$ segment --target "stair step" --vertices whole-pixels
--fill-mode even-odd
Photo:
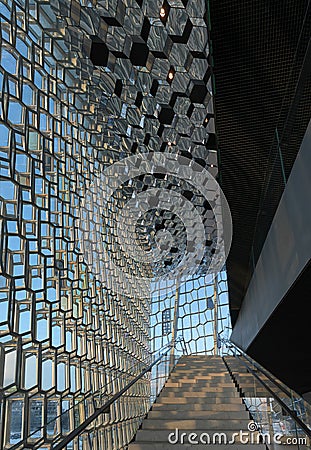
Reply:
[[[242,403],[230,403],[226,404],[220,403],[211,403],[204,402],[200,403],[191,403],[191,411],[246,411],[246,406]],[[153,411],[158,410],[163,410],[167,411],[172,410],[174,411],[185,410],[189,411],[189,403],[162,403],[159,401],[154,404],[152,408]]]
[[[229,377],[224,378],[224,377],[218,379],[207,377],[202,375],[198,376],[187,377],[175,376],[173,373],[169,379],[170,381],[179,382],[197,383],[197,382],[216,385],[220,383],[227,383],[234,384],[231,378]]]
[[[215,393],[216,392],[211,392],[205,391],[207,392],[197,391],[198,392],[192,391],[188,391],[186,390],[178,392],[171,392],[167,389],[168,390],[163,390],[159,397],[160,398],[162,398],[162,396],[172,398],[204,398],[208,400],[206,401],[210,401],[210,399],[214,399],[216,398],[221,399],[225,399],[229,398],[232,399],[237,398],[241,398],[238,393],[239,392],[220,392],[222,391]]]
[[[165,385],[165,388],[167,388],[169,392],[209,392],[214,394],[221,393],[237,393],[237,390],[234,385],[229,386],[225,387],[221,386],[217,387],[213,387],[202,385],[204,386],[191,385],[185,386],[183,385],[179,387],[173,387]]]
[[[217,377],[211,377],[211,375],[204,375],[198,374],[194,376],[189,377],[192,378],[196,378],[198,380],[208,380],[212,379],[219,378],[219,381],[222,381],[220,380],[226,378],[224,377],[219,377],[217,374]],[[226,376],[227,380],[232,380],[231,378],[227,377]]]
[[[177,445],[179,444],[172,445],[167,443],[136,443],[136,442],[129,445],[128,450],[167,450],[171,448],[175,450],[181,450],[192,449],[194,448],[198,450],[228,450],[228,445],[220,444],[212,444],[206,445],[194,444],[196,445],[187,444]],[[244,445],[240,444],[230,444],[230,450],[266,450],[265,445],[261,444],[248,444]],[[297,445],[295,449],[297,450]]]
[[[172,433],[176,434],[176,430],[146,430],[142,429],[137,432],[136,438],[136,442],[147,442],[145,443],[154,442],[165,442],[168,448],[170,446],[169,439],[170,434]],[[233,432],[239,432],[239,430],[230,430],[226,429],[222,430],[209,431],[205,428],[201,429],[189,430],[178,429],[179,439],[181,439],[181,434],[186,432],[184,439],[185,444],[188,440],[188,437],[192,432],[197,434],[199,436],[206,436],[206,433],[208,433],[212,440],[214,434],[224,433],[223,438],[225,434],[227,438],[227,442],[231,440]],[[238,443],[240,442],[240,436],[235,436],[235,442]],[[251,434],[255,435],[254,436],[254,440],[256,443],[256,437],[258,433],[256,432]],[[245,440],[245,436],[243,436],[243,440]],[[220,439],[218,436],[216,440]],[[171,438],[174,439],[174,437]]]
[[[228,388],[231,387],[236,387],[231,379],[226,380],[220,379],[222,380],[209,380],[204,378],[186,377],[183,378],[179,377],[170,377],[167,381],[167,383],[179,383],[182,385],[186,384],[191,385],[198,385],[199,387],[208,386],[212,388],[222,387],[223,386]]]
[[[175,382],[172,386],[169,382],[165,384],[165,388],[169,388],[182,389],[191,389],[200,390],[204,389],[207,390],[207,388],[211,392],[218,392],[219,390],[228,392],[237,390],[236,386],[232,383],[229,386],[229,383],[224,384],[220,383],[212,385],[200,382],[196,383],[182,383],[181,382],[179,386],[174,385],[176,384]],[[252,388],[247,388],[250,389]]]
[[[203,372],[207,374],[216,375],[220,375],[220,376],[224,375],[228,375],[229,373],[225,366],[219,366],[215,367],[206,365],[196,365],[198,366],[192,365],[185,365],[183,366],[175,366],[173,372],[178,372],[189,371],[191,370],[196,373],[199,372]]]
[[[201,410],[199,413],[198,410],[173,410],[159,410],[151,410],[148,414],[148,419],[176,419],[200,418],[201,419],[205,418],[210,419],[217,419],[230,420],[234,419],[243,420],[249,420],[249,414],[245,409],[237,411],[221,411]]]
[[[187,377],[181,378],[180,377],[176,378],[168,379],[168,381],[184,383],[183,384],[189,383],[187,384],[193,384],[201,386],[208,386],[212,388],[223,387],[221,386],[228,387],[235,387],[235,386],[234,382],[230,379],[224,379],[214,380],[208,379],[203,376],[199,376],[201,377],[195,377],[191,378]]]
[[[218,365],[216,366],[215,364],[211,365],[205,364],[198,364],[190,363],[192,364],[177,365],[174,370],[186,370],[191,368],[192,369],[197,370],[201,370],[213,372],[222,372],[226,373],[227,371],[226,366],[222,364],[223,365]]]
[[[203,387],[218,388],[220,387],[235,388],[235,384],[231,381],[230,380],[214,382],[210,382],[209,380],[203,379],[202,378],[198,379],[193,378],[192,380],[189,380],[189,378],[177,379],[179,378],[172,378],[168,379],[167,383],[180,383],[180,386],[188,385],[190,386]]]
[[[243,430],[247,430],[247,426],[249,423],[249,419],[241,420],[234,419],[229,421],[226,419],[192,419],[168,420],[156,419],[152,419],[148,417],[143,423],[142,430],[172,430],[179,429],[195,431],[197,429],[204,429],[209,431],[213,430],[222,431],[223,429],[232,430],[236,431],[241,429]]]
[[[213,369],[206,367],[198,367],[188,366],[186,367],[175,367],[174,372],[175,373],[182,373],[191,371],[196,374],[199,373],[203,373],[207,375],[216,376],[224,376],[229,375],[229,373],[226,369],[222,368]]]
[[[213,361],[208,359],[204,360],[199,358],[197,359],[183,359],[178,361],[177,364],[178,365],[180,366],[185,365],[192,365],[194,364],[202,366],[202,365],[206,366],[207,365],[213,367],[223,366],[225,365],[223,360],[215,360]]]
[[[230,396],[219,397],[217,394],[217,397],[196,396],[192,397],[191,396],[185,397],[175,396],[169,396],[164,392],[160,395],[159,399],[161,403],[184,404],[200,403],[211,404],[221,404],[225,405],[230,404],[241,404],[243,400],[239,397],[228,397]]]

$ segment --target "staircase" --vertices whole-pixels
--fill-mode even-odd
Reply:
[[[257,444],[257,432],[250,432],[247,427],[251,421],[250,417],[225,364],[221,357],[211,356],[192,355],[181,357],[175,368],[172,372],[162,391],[143,422],[141,429],[136,433],[135,440],[129,445],[128,450],[167,450],[171,448],[177,450],[184,450],[190,448],[195,448],[199,450],[210,448],[224,449],[229,448],[233,450],[239,449],[250,450],[256,445],[256,450],[263,450],[267,447],[262,444]],[[240,430],[247,433],[254,438],[250,443],[241,443]],[[234,439],[234,444],[226,445],[231,439]]]
[[[258,380],[255,379],[252,374],[248,372],[246,368],[243,364],[239,359],[231,356],[225,356],[225,360],[229,369],[230,373],[235,381],[241,388],[244,397],[267,397],[267,391]],[[267,377],[260,373],[260,377],[273,391],[273,392],[282,398],[284,396],[283,392],[274,385]],[[253,366],[253,370],[257,371]]]

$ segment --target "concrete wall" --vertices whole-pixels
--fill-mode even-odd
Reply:
[[[310,122],[299,152],[264,245],[245,297],[231,337],[232,341],[245,350],[249,347],[253,340],[299,275],[310,259],[311,255],[311,122]]]

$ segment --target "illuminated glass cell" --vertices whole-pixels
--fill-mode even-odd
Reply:
[[[14,74],[16,74],[17,68],[17,59],[11,52],[4,48],[2,48],[1,51],[1,65],[3,69],[9,73]]]
[[[3,382],[3,386],[6,387],[10,385],[15,383],[17,358],[17,353],[16,349],[11,350],[7,351],[4,356],[4,361]]]
[[[26,354],[25,356],[24,354],[24,385],[25,389],[29,389],[36,385],[37,383],[37,359],[35,355],[30,354]]]

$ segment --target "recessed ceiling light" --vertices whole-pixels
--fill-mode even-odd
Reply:
[[[160,16],[161,18],[165,18],[166,16],[166,11],[164,7],[162,6],[160,10]]]
[[[173,80],[175,75],[175,69],[172,67],[171,67],[168,73],[167,78],[167,80],[170,84]]]
[[[164,0],[160,9],[159,13],[160,19],[165,26],[168,17],[170,10],[170,6],[167,0]]]

